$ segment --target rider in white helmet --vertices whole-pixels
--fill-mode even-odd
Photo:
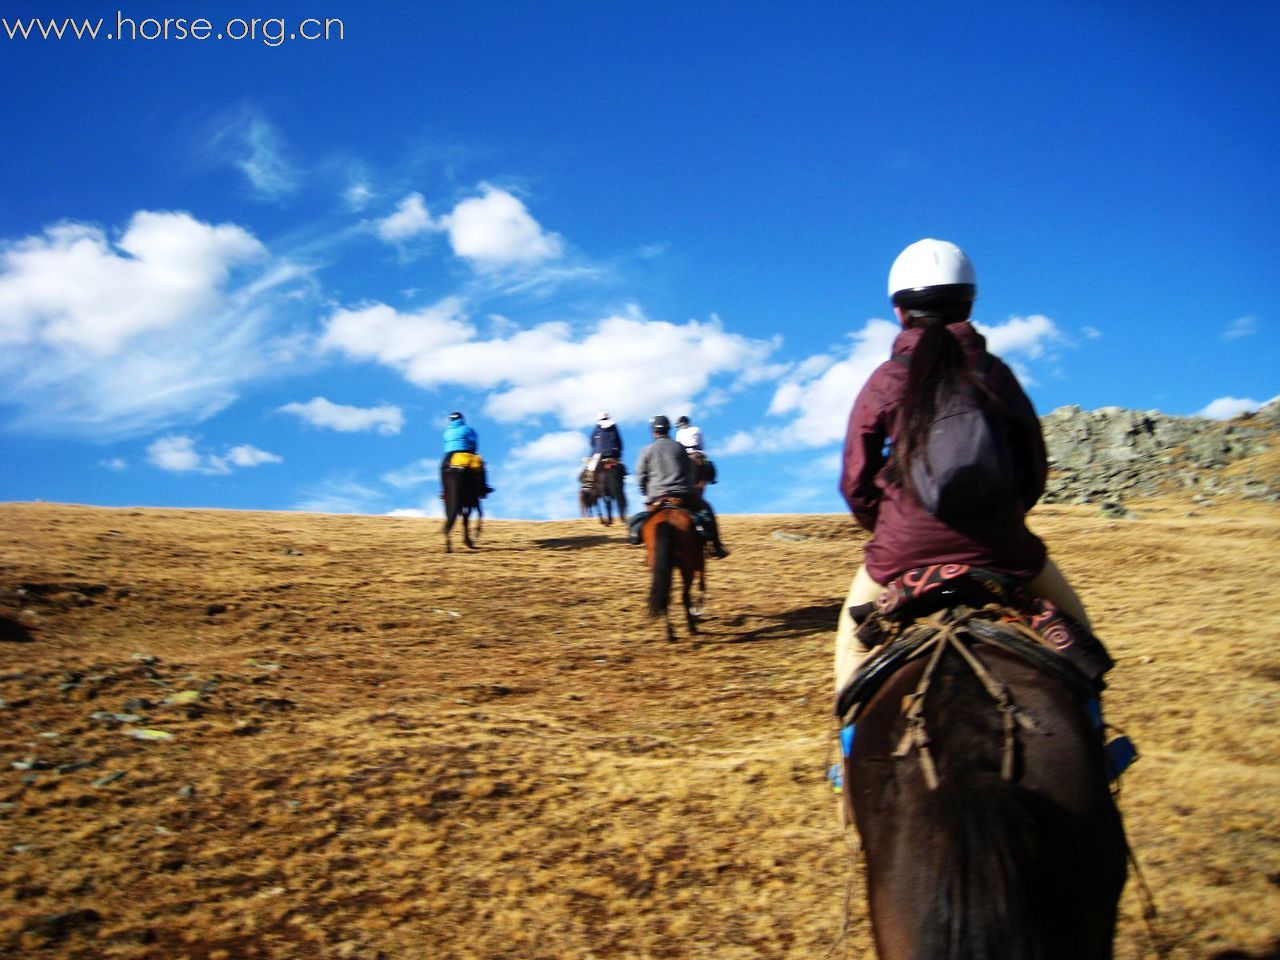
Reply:
[[[992,571],[1025,584],[1028,592],[1047,599],[1088,630],[1089,620],[1083,604],[1050,558],[1042,541],[1027,528],[1024,516],[1044,492],[1048,460],[1040,425],[1033,406],[1007,365],[986,351],[985,338],[968,322],[977,287],[973,266],[963,250],[945,240],[925,239],[909,245],[895,260],[889,274],[888,291],[902,329],[895,340],[892,355],[873,372],[856,399],[847,427],[840,489],[857,521],[872,534],[842,610],[835,645],[835,674],[837,695],[851,677],[867,652],[858,641],[849,608],[875,604],[886,585],[908,571],[936,564],[964,564]],[[1010,485],[1019,491],[985,512],[949,523],[930,513],[902,481],[927,432],[937,383],[949,379],[979,379],[1007,416],[1016,477]]]

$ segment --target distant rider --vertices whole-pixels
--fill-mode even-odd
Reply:
[[[632,543],[641,543],[641,529],[653,509],[664,499],[675,498],[693,514],[711,542],[714,555],[719,558],[727,557],[729,553],[720,540],[716,518],[710,506],[698,493],[693,463],[684,447],[670,437],[670,422],[666,416],[659,415],[650,419],[653,441],[643,449],[636,463],[635,472],[637,482],[648,509],[632,516],[629,521]]]
[[[704,452],[702,428],[692,424],[688,416],[682,416],[677,419],[675,439],[691,453],[695,451]]]
[[[478,435],[474,428],[466,423],[464,415],[460,412],[454,411],[449,416],[449,421],[443,432],[444,455],[441,464],[441,481],[443,490],[445,473],[449,466],[452,455],[457,452],[476,453],[478,445]],[[482,498],[492,493],[493,489],[487,485],[487,469],[481,461],[480,472]]]
[[[623,442],[616,423],[607,412],[602,411],[598,415],[596,424],[591,436],[592,455],[587,463],[587,474],[590,479],[602,459],[612,459],[621,461],[623,452]]]
[[[694,461],[695,467],[696,489],[701,493],[707,485],[716,483],[716,468],[713,462],[706,456],[701,428],[692,424],[688,416],[680,416],[676,422],[677,428],[675,438],[686,450]]]

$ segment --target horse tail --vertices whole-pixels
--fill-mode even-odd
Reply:
[[[653,525],[653,570],[649,600],[649,614],[653,617],[665,614],[669,607],[675,548],[675,539],[671,524],[660,519]]]
[[[1076,956],[1070,924],[1080,920],[1067,905],[1079,900],[1080,890],[1075,888],[1084,878],[1078,843],[1072,843],[1072,825],[1066,813],[1038,793],[1002,779],[998,772],[986,770],[940,783],[929,799],[929,860],[920,889],[933,891],[934,904],[922,912],[921,955],[952,960],[977,960],[997,956],[1013,960],[1065,960]]]

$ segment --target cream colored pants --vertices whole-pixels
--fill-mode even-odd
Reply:
[[[839,692],[852,676],[868,653],[855,635],[856,625],[846,611],[852,606],[877,600],[884,587],[869,576],[864,566],[860,566],[852,580],[848,594],[840,612],[834,652],[835,692]],[[1040,573],[1026,585],[1030,592],[1051,601],[1060,609],[1087,628],[1092,629],[1088,616],[1079,597],[1051,558],[1046,558],[1046,562]]]

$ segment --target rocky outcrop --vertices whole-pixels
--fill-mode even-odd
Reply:
[[[1050,458],[1050,476],[1043,502],[1114,503],[1130,498],[1189,492],[1202,497],[1231,497],[1280,501],[1280,399],[1272,401],[1256,412],[1225,421],[1129,410],[1112,407],[1087,412],[1076,406],[1061,407],[1041,418]]]

